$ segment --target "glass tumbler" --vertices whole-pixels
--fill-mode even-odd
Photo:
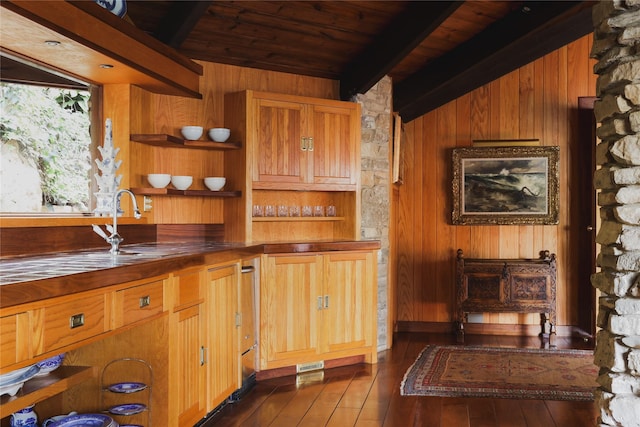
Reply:
[[[264,216],[264,207],[261,205],[254,205],[253,208],[253,216],[256,217],[260,217]]]
[[[333,205],[328,205],[326,208],[326,215],[329,217],[335,217],[336,215],[336,207]]]
[[[278,217],[287,217],[288,215],[288,206],[284,205],[278,205],[277,212]]]
[[[323,217],[324,215],[324,206],[318,205],[316,206],[314,206],[314,208],[313,215],[316,217]]]
[[[306,205],[302,207],[302,216],[305,217],[309,217],[313,215],[312,207],[307,205]]]
[[[265,208],[265,216],[268,217],[272,217],[276,215],[275,206],[273,205],[266,205]]]
[[[300,215],[300,207],[298,206],[290,206],[289,209],[289,216],[294,217],[299,217]]]

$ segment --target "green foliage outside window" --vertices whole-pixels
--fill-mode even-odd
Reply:
[[[10,141],[16,141],[23,156],[32,160],[37,165],[43,193],[43,206],[73,206],[75,211],[88,211],[90,207],[90,181],[91,159],[90,118],[88,112],[89,92],[81,92],[55,88],[5,83],[0,83],[1,98],[0,105],[0,143],[4,144]]]

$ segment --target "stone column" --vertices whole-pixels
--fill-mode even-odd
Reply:
[[[599,167],[595,172],[595,186],[599,189],[598,202],[600,207],[601,225],[596,240],[602,247],[597,259],[601,271],[592,276],[592,285],[601,291],[597,324],[599,330],[596,341],[595,364],[600,367],[596,397],[600,411],[599,422],[601,426],[640,426],[640,116],[640,0],[603,0],[593,7],[593,18],[595,30],[592,54],[598,61],[594,69],[597,74],[597,94],[599,98],[594,107],[598,127],[597,134],[601,141],[596,148],[596,160]]]
[[[362,211],[361,238],[367,239],[381,240],[381,247],[378,258],[378,306],[377,310],[378,350],[386,349],[387,336],[393,332],[387,330],[388,308],[388,291],[389,233],[390,201],[390,152],[392,105],[392,83],[390,77],[385,77],[366,93],[357,95],[355,101],[361,104],[362,116],[361,141],[361,195]]]

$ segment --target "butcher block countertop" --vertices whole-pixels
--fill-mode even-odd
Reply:
[[[380,248],[380,241],[321,241],[317,242],[284,242],[260,244],[199,242],[181,243],[150,243],[131,245],[122,245],[121,250],[122,254],[114,257],[109,254],[108,247],[84,251],[74,251],[34,256],[9,258],[0,258],[0,308],[7,307],[99,288],[112,285],[171,273],[188,267],[217,264],[237,259],[265,254],[319,252],[354,250],[374,250]]]

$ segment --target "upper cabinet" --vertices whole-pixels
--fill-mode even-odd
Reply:
[[[8,55],[64,72],[88,83],[99,84],[109,84],[124,83],[136,85],[155,93],[201,98],[199,91],[199,78],[203,74],[202,67],[101,7],[94,2],[40,1],[17,1],[3,0],[0,4],[2,8],[2,24],[0,28],[0,46],[4,55]],[[102,65],[107,63],[111,68]],[[58,44],[47,43],[52,41]]]
[[[359,105],[355,103],[278,94],[252,92],[249,96],[254,99],[249,108],[253,120],[248,121],[247,135],[252,165],[253,189],[324,190],[345,191],[356,190],[359,172],[360,110]]]

